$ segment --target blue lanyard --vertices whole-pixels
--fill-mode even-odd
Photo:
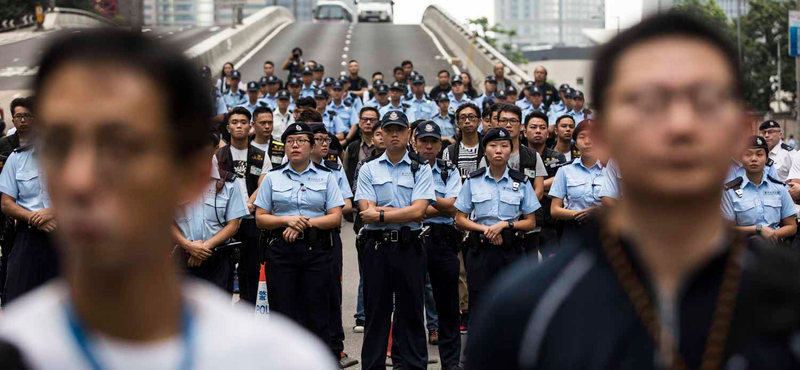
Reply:
[[[68,304],[65,310],[71,334],[78,345],[84,357],[93,370],[104,370],[93,352],[91,340],[87,335],[72,305]],[[190,370],[193,366],[194,357],[193,354],[193,329],[192,325],[193,319],[192,315],[185,302],[182,311],[182,339],[184,347],[184,355],[179,364],[179,369],[184,370]]]

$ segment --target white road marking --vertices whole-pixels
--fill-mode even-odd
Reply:
[[[219,26],[215,26],[213,27],[212,27],[207,31],[211,32],[215,32],[221,28]]]
[[[341,64],[342,66],[346,66],[347,64],[347,62],[346,61],[342,61]]]
[[[21,58],[15,58],[11,61],[14,63],[18,62],[20,59]]]
[[[152,29],[145,28],[144,30],[143,28],[141,32],[144,33],[152,31],[150,30]]]
[[[183,31],[183,28],[179,28],[178,31],[181,32]]]
[[[452,64],[452,58],[448,55],[438,39],[424,24],[420,23],[420,27],[427,33],[432,40],[442,56],[447,60],[448,64],[450,64],[455,74],[460,74],[461,73],[460,69],[456,66]]]
[[[345,43],[349,45],[351,41],[350,40],[346,40]]]
[[[169,35],[173,35],[175,33],[173,32],[168,32]]]
[[[343,54],[342,57],[344,59],[348,58],[347,57],[347,54]]]
[[[345,46],[343,49],[343,51],[347,52],[348,50],[349,52],[349,47]]]
[[[259,51],[273,38],[281,31],[285,28],[292,23],[292,21],[288,21],[283,24],[279,26],[271,33],[259,44],[254,48],[237,63],[233,68],[238,69],[243,65]]]
[[[0,68],[0,77],[10,77],[27,76],[31,76],[35,75],[38,71],[39,66],[32,67],[30,68],[26,66],[20,66],[18,67],[12,67]]]

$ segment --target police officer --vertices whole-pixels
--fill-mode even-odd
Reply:
[[[59,274],[59,262],[58,254],[51,242],[51,234],[57,227],[44,181],[41,175],[38,152],[39,148],[32,146],[37,130],[34,119],[22,109],[16,107],[15,115],[22,115],[24,119],[15,119],[14,123],[18,128],[18,132],[29,135],[27,142],[13,151],[6,161],[0,174],[0,205],[5,216],[16,220],[16,233],[7,261],[6,278],[3,296],[3,305],[6,305],[25,293],[39,286]]]
[[[523,117],[535,111],[541,112],[546,114],[547,112],[546,106],[543,102],[543,94],[542,90],[535,85],[527,88],[528,94],[526,99],[529,104],[527,108],[523,109]]]
[[[584,120],[592,117],[591,111],[584,108],[585,101],[583,92],[578,90],[574,90],[572,94],[572,102],[573,108],[568,114],[573,117],[573,118],[576,123],[576,128]]]
[[[321,64],[317,63],[314,68],[312,77],[313,79],[313,84],[314,88],[322,87],[323,80],[325,72],[325,67]]]
[[[410,121],[422,119],[429,120],[436,114],[437,110],[436,104],[429,99],[425,94],[425,78],[420,74],[416,74],[411,79],[412,98],[405,102],[410,106],[407,112]]]
[[[235,70],[230,73],[230,77],[231,85],[230,90],[223,96],[225,103],[229,110],[233,108],[246,103],[248,99],[247,93],[244,90],[240,89],[241,73],[237,70]]]
[[[450,111],[450,98],[443,92],[436,97],[437,112],[430,119],[440,128],[442,136],[442,140],[449,142],[451,144],[455,143],[456,131],[455,113]]]
[[[563,84],[559,87],[558,94],[558,99],[554,103],[550,104],[548,112],[548,116],[550,119],[550,125],[555,124],[555,119],[566,113],[568,109],[565,102],[565,91],[571,87],[567,84]],[[571,107],[568,108],[571,110]]]
[[[573,143],[573,132],[576,128],[575,119],[569,115],[563,115],[557,119],[554,130],[556,140],[552,148],[557,152],[563,154],[567,161],[571,161],[579,157],[580,157],[580,151]]]
[[[497,82],[493,74],[486,77],[484,85],[484,93],[472,100],[472,103],[479,107],[483,107],[484,102],[489,102],[489,105],[493,104],[495,98],[495,94],[497,90]]]
[[[181,265],[187,266],[192,275],[210,282],[224,290],[228,290],[231,273],[230,249],[224,247],[237,233],[241,219],[249,214],[239,186],[234,183],[235,175],[227,173],[222,178],[218,168],[211,168],[209,183],[204,193],[199,199],[181,204],[173,226],[173,236],[177,243],[177,250]],[[217,139],[212,136],[208,139],[212,149],[216,148]]]
[[[326,126],[327,131],[339,137],[339,134],[344,135],[349,130],[349,126],[345,125],[338,115],[336,111],[329,108],[330,97],[326,91],[320,88],[315,91],[314,97],[316,104],[316,110],[322,117],[322,121]]]
[[[381,117],[385,116],[388,112],[393,111],[397,111],[401,112],[405,114],[410,106],[406,103],[402,103],[402,98],[406,91],[405,85],[395,80],[389,87],[389,104],[380,108],[379,110]]]
[[[344,87],[341,81],[335,80],[331,82],[332,98],[327,107],[328,112],[333,110],[346,128],[344,132],[333,133],[339,139],[344,139],[346,134],[353,130],[357,129],[358,120],[357,114],[351,103],[344,101],[344,96],[347,91]]]
[[[451,91],[447,94],[450,99],[450,109],[454,113],[462,104],[469,103],[469,98],[465,92],[465,87],[463,83],[463,79],[460,74],[452,75],[451,82]]]
[[[750,146],[741,159],[745,170],[745,174],[725,184],[722,205],[722,209],[726,218],[734,223],[736,229],[744,234],[760,236],[772,242],[779,242],[783,239],[793,237],[797,231],[796,210],[788,191],[781,181],[767,174],[764,170],[768,157],[768,144],[765,138],[758,136],[753,136],[750,141]]]
[[[210,100],[213,104],[214,109],[213,112],[214,116],[212,119],[212,123],[219,124],[224,120],[224,116],[228,111],[226,103],[218,89],[214,86],[212,78],[212,72],[209,66],[203,66],[200,70],[200,75],[205,83],[210,95]],[[10,154],[10,150],[9,153],[4,155]],[[13,101],[12,106],[13,108]]]
[[[778,175],[777,179],[783,182],[787,180],[790,171],[792,167],[792,153],[793,149],[782,141],[783,135],[780,125],[775,120],[769,120],[762,123],[759,127],[760,132],[766,141],[769,148],[768,153],[769,157],[774,163]]]
[[[273,167],[265,151],[256,146],[249,138],[249,133],[252,127],[250,112],[241,107],[236,107],[228,114],[225,127],[230,136],[230,143],[217,150],[213,158],[214,166],[225,172],[235,175],[235,182],[240,188],[243,202],[247,205],[248,215],[241,221],[236,238],[242,243],[240,248],[242,259],[238,266],[239,287],[242,304],[248,304],[255,305],[258,285],[259,271],[257,255],[254,251],[258,248],[259,231],[256,225],[254,217],[254,196],[257,189],[260,175]],[[262,114],[263,119],[269,119],[268,115]]]
[[[263,106],[268,107],[273,110],[277,110],[277,97],[282,81],[278,77],[273,75],[261,77],[261,82],[266,88],[266,93],[258,101],[259,105]]]
[[[536,226],[534,212],[541,206],[527,176],[519,171],[509,168],[508,163],[512,149],[511,135],[505,128],[497,127],[488,131],[481,142],[490,166],[472,172],[464,183],[455,203],[457,225],[468,232],[467,245],[468,251],[465,257],[469,295],[469,312],[474,315],[476,306],[491,297],[484,296],[492,279],[505,268],[523,255],[521,232],[532,231]],[[469,218],[474,211],[474,218]]]
[[[356,113],[361,111],[360,110],[364,106],[362,97],[356,95],[354,91],[351,91],[350,87],[351,81],[347,76],[343,75],[339,77],[338,81],[341,82],[344,89],[344,93],[343,98],[347,103],[351,105]]]
[[[302,81],[299,77],[293,76],[287,82],[287,90],[289,91],[291,98],[291,102],[290,109],[295,110],[295,102],[301,98],[302,85]]]
[[[430,92],[430,96],[434,98],[438,96],[441,93],[448,93],[451,91],[450,80],[450,73],[447,69],[437,72],[437,80],[438,84],[432,88]]]
[[[255,81],[251,81],[247,83],[247,98],[246,102],[237,106],[238,107],[242,107],[248,110],[252,115],[255,108],[261,105],[258,98],[259,92],[259,84]]]
[[[344,204],[343,197],[336,182],[335,176],[327,167],[313,163],[311,153],[314,147],[314,137],[307,123],[294,123],[283,133],[282,140],[287,146],[288,162],[269,172],[260,186],[256,202],[257,210],[256,214],[258,227],[269,231],[270,238],[266,250],[268,295],[271,309],[296,320],[326,343],[330,344],[330,312],[332,241],[333,230],[341,224],[341,208]],[[334,357],[338,360],[342,353],[333,350]]]
[[[280,90],[277,95],[277,106],[273,113],[274,124],[273,125],[273,135],[276,137],[281,137],[284,131],[290,124],[294,122],[293,111],[291,105],[293,105],[290,94],[287,90]]]
[[[574,131],[575,142],[581,154],[580,158],[573,160],[571,164],[561,167],[555,177],[550,188],[549,195],[552,199],[551,213],[554,218],[567,221],[563,232],[561,245],[569,245],[571,239],[579,230],[582,224],[601,203],[601,193],[603,182],[603,167],[592,144],[591,133],[593,126],[592,120],[586,120]]]
[[[302,79],[302,87],[300,97],[314,97],[315,93],[315,87],[313,81],[313,69],[307,66],[302,69],[301,77]]]
[[[458,256],[463,235],[454,226],[455,207],[453,205],[462,187],[458,169],[437,158],[442,146],[442,136],[440,128],[432,120],[421,123],[415,133],[417,151],[431,166],[436,202],[427,208],[424,224],[430,231],[424,240],[427,254],[427,268],[433,290],[433,296],[438,314],[439,350],[443,369],[452,369],[459,364],[461,345],[459,330],[460,319],[458,286],[460,262]]]
[[[514,104],[521,108],[519,109],[525,110],[530,107],[531,102],[526,98],[529,96],[530,92],[529,88],[535,86],[534,81],[526,81],[522,87],[521,91],[520,91],[518,99]]]
[[[385,105],[389,104],[389,90],[388,86],[383,83],[383,80],[378,79],[373,82],[373,88],[371,92],[372,97],[365,102],[364,106],[374,107],[379,109]]]
[[[382,118],[381,124],[386,146],[385,153],[366,163],[359,172],[355,200],[359,203],[360,217],[365,225],[365,233],[360,240],[363,244],[364,294],[366,326],[362,350],[362,364],[365,369],[383,369],[392,319],[393,293],[396,306],[394,319],[404,368],[425,369],[427,361],[423,307],[426,257],[420,238],[422,226],[420,222],[429,204],[436,201],[430,167],[425,159],[407,151],[409,136],[408,120],[404,113],[392,110]]]

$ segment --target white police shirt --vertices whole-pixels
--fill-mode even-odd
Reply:
[[[268,320],[256,318],[252,310],[244,310],[231,305],[230,297],[208,283],[187,277],[182,286],[182,295],[192,313],[193,366],[195,370],[238,369],[259,369],[268,364],[269,369],[337,369],[327,347],[304,329],[278,314],[272,313]],[[70,331],[65,305],[69,298],[68,285],[62,280],[55,280],[20,298],[4,309],[0,325],[0,338],[9,342],[20,350],[22,359],[29,368],[38,370],[53,369],[92,370]],[[94,355],[104,368],[121,370],[158,369],[176,369],[185,352],[182,338],[175,337],[151,343],[129,342],[92,333]]]
[[[778,180],[785,182],[789,176],[790,171],[793,165],[792,158],[792,153],[784,148],[783,147],[784,144],[782,140],[769,152],[769,158],[773,160],[775,168],[777,172],[778,176]]]

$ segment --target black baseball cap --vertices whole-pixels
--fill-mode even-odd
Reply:
[[[562,84],[561,86],[560,84],[559,91],[563,93],[565,91],[571,87],[567,84]]]
[[[511,142],[511,137],[509,132],[504,128],[500,127],[496,127],[489,130],[484,136],[480,144],[484,147],[490,142],[495,141],[501,141],[506,140]]]
[[[506,91],[507,90],[501,90],[495,94],[495,99],[506,99],[508,95]]]
[[[576,92],[576,90],[570,87],[568,87],[564,92],[565,99],[566,98],[572,98],[575,96]]]
[[[772,120],[769,120],[764,122],[759,126],[759,130],[761,131],[773,128],[781,129],[781,127],[776,121]]]
[[[544,95],[543,94],[540,88],[534,85],[528,85],[530,86],[526,86],[526,90],[528,91],[530,95],[536,95],[534,94],[542,95]]]
[[[417,128],[415,134],[416,139],[419,139],[427,137],[433,137],[441,141],[441,130],[439,126],[434,122],[429,120],[421,123]]]
[[[530,86],[534,86],[535,85],[535,81],[527,81],[524,83],[524,87],[526,88]]]
[[[582,99],[584,99],[584,95],[582,91],[576,90],[574,90],[573,99],[577,98]]]
[[[277,94],[277,99],[283,99],[290,100],[290,94],[288,90],[280,90]]]
[[[287,137],[291,135],[304,134],[313,134],[312,130],[308,124],[303,122],[297,122],[288,126],[281,136],[281,142],[285,142]]]
[[[337,79],[344,85],[346,83],[350,83],[350,79],[349,76],[343,75],[339,75],[341,76]]]
[[[407,116],[403,112],[397,111],[390,111],[385,114],[381,120],[381,128],[390,125],[399,125],[408,128],[409,126]]]
[[[247,83],[247,91],[250,92],[255,92],[259,91],[259,84],[255,81],[251,81]]]
[[[515,95],[518,93],[517,89],[513,86],[510,85],[506,87],[505,92],[509,95]]]
[[[270,76],[265,76],[266,78],[266,84],[280,84],[281,82],[280,78],[277,78],[279,77],[272,75],[268,75]]]
[[[237,70],[233,70],[230,75],[230,79],[235,79],[239,80],[241,79],[241,75],[239,71]]]

